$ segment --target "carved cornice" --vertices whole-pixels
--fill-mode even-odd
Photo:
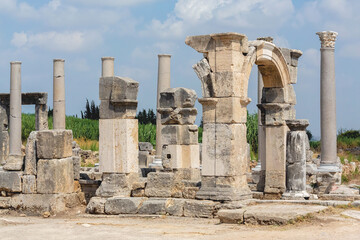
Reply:
[[[315,33],[319,36],[321,43],[321,48],[334,48],[335,46],[335,44],[336,38],[338,34],[337,32],[329,31],[322,31],[324,32],[319,32]]]

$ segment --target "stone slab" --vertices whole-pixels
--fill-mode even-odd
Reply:
[[[22,188],[21,177],[21,173],[19,172],[7,172],[3,171],[5,172],[0,172],[0,191],[13,192],[21,192]]]
[[[6,158],[6,163],[3,167],[4,170],[13,171],[18,171],[22,170],[24,163],[24,157],[21,155],[9,155],[7,159]]]
[[[184,205],[186,200],[184,199],[178,199],[170,198],[172,199],[167,199],[166,204],[165,202],[166,213],[172,216],[183,216],[184,214]]]
[[[144,201],[140,208],[139,207],[138,214],[153,215],[151,214],[161,215],[165,215],[166,213],[166,205],[167,199],[149,199],[145,201]]]
[[[341,213],[341,214],[345,216],[350,217],[355,219],[360,220],[360,211],[354,210],[347,210]]]
[[[40,159],[58,159],[67,158],[72,156],[72,146],[73,136],[71,130],[46,130],[42,131],[38,131],[37,136],[36,148],[37,158]]]
[[[89,202],[86,208],[86,213],[95,214],[104,214],[105,212],[105,204],[106,200],[105,198],[97,197],[92,197]]]
[[[150,172],[147,177],[147,184],[145,190],[145,195],[148,197],[171,197],[174,185],[173,181],[174,177],[174,174],[169,172]]]
[[[131,176],[123,173],[103,173],[102,180],[102,182],[99,188],[97,189],[96,194],[97,196],[106,197],[118,196],[123,197],[130,197],[132,183],[132,179]]]
[[[112,104],[109,100],[101,100],[101,102],[99,108],[100,119],[134,119],[136,115],[137,106],[137,102],[136,102],[131,105],[116,105]]]
[[[209,218],[214,218],[216,211],[216,206],[220,203],[218,203],[211,201],[203,200],[205,201],[193,200],[186,200],[184,206],[184,216],[187,217]]]
[[[74,189],[74,178],[73,163],[72,156],[68,158],[58,159],[47,160],[49,159],[40,159],[37,164],[37,192],[46,194],[53,193],[72,193]]]
[[[219,219],[221,223],[227,223],[238,224],[242,224],[244,220],[244,215],[245,209],[220,209],[217,214]]]
[[[108,198],[105,203],[105,213],[108,214],[133,214],[137,213],[142,204],[146,199],[147,198],[133,198],[111,197],[113,198]]]
[[[197,145],[198,143],[198,127],[195,125],[164,125],[166,126],[162,126],[161,133],[161,141],[163,145]]]

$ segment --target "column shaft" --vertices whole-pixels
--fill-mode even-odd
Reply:
[[[102,77],[110,77],[114,76],[114,57],[104,57],[100,60],[102,60]]]
[[[62,59],[54,59],[53,62],[53,129],[65,129],[65,84],[64,63],[65,61]]]

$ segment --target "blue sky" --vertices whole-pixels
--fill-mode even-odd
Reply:
[[[331,30],[339,33],[335,48],[337,100],[337,128],[360,129],[360,102],[359,98],[360,82],[357,72],[358,63],[360,59],[360,1],[355,0],[215,0],[59,0],[46,1],[0,0],[0,92],[9,92],[9,62],[16,60],[22,61],[22,92],[44,91],[49,93],[49,105],[52,106],[52,58],[65,58],[66,106],[68,115],[80,114],[84,107],[86,98],[98,102],[98,82],[101,71],[101,56],[115,56],[115,75],[131,77],[140,83],[138,110],[156,107],[157,54],[164,53],[172,54],[171,67],[171,86],[193,88],[201,98],[201,86],[191,66],[201,59],[202,55],[184,44],[185,36],[224,32],[239,32],[247,35],[250,40],[265,36],[272,36],[278,46],[302,50],[303,56],[299,59],[298,82],[295,86],[297,97],[297,119],[305,118],[310,120],[309,128],[315,136],[320,136],[320,41],[315,33],[318,31]],[[248,108],[250,112],[256,112],[257,70],[254,66],[249,85],[249,96],[253,101]],[[23,112],[34,112],[33,108],[24,107]],[[201,113],[201,104],[196,105]]]

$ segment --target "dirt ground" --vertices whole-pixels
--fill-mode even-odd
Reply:
[[[120,240],[135,239],[210,239],[232,240],[237,239],[287,239],[285,240],[303,239],[360,239],[360,220],[342,216],[339,211],[335,213],[325,213],[314,216],[313,218],[299,223],[283,226],[264,226],[220,224],[218,219],[207,219],[185,218],[158,216],[139,217],[125,216],[102,216],[78,214],[73,214],[70,216],[52,216],[48,218],[38,217],[32,217],[16,214],[0,214],[0,240],[6,240],[15,239],[30,240],[34,239],[39,240],[48,240],[57,239],[66,240],[70,239],[79,240],[90,240],[94,239],[99,240],[122,239]]]

